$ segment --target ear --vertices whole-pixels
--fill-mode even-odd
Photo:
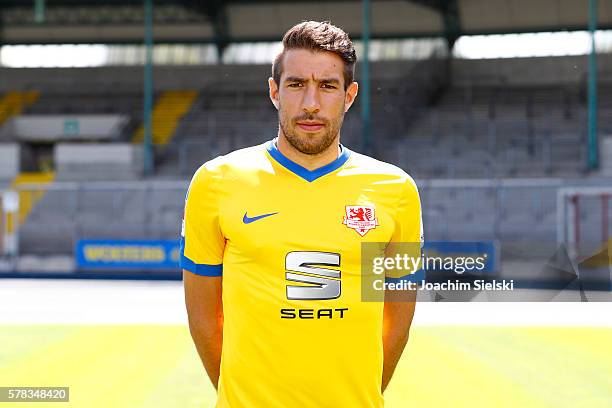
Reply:
[[[268,81],[269,89],[269,96],[276,109],[279,110],[280,101],[279,100],[279,88],[278,86],[272,77],[269,77]]]
[[[358,91],[358,83],[354,81],[353,81],[348,87],[346,91],[345,100],[345,110],[344,108],[345,113],[349,110],[356,98]]]

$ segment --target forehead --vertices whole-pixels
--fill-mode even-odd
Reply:
[[[282,77],[295,76],[306,78],[328,78],[326,79],[334,78],[340,81],[344,80],[343,79],[344,62],[339,56],[332,52],[322,51],[316,51],[301,49],[292,49],[286,51],[283,58],[282,69]]]

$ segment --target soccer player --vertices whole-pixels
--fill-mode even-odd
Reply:
[[[277,137],[264,144],[235,151],[202,164],[191,180],[186,201],[181,244],[181,260],[190,333],[206,370],[218,393],[216,406],[236,408],[383,407],[383,394],[406,344],[415,306],[413,296],[406,301],[365,302],[361,297],[361,242],[420,242],[422,228],[419,195],[411,177],[397,167],[354,152],[339,143],[343,118],[357,97],[358,85],[354,80],[356,53],[347,33],[329,23],[309,21],[294,25],[283,37],[283,50],[275,59],[268,82],[270,99],[278,111],[279,128]]]

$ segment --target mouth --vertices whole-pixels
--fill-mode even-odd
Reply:
[[[297,122],[297,125],[303,130],[309,132],[315,132],[320,130],[325,126],[323,123],[319,122]]]

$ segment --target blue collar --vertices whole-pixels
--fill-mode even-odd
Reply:
[[[266,148],[270,155],[281,165],[290,171],[307,181],[311,182],[340,168],[350,157],[350,150],[340,144],[341,153],[335,160],[328,164],[314,170],[309,170],[294,162],[286,157],[279,151],[274,142],[274,139],[266,143]]]

